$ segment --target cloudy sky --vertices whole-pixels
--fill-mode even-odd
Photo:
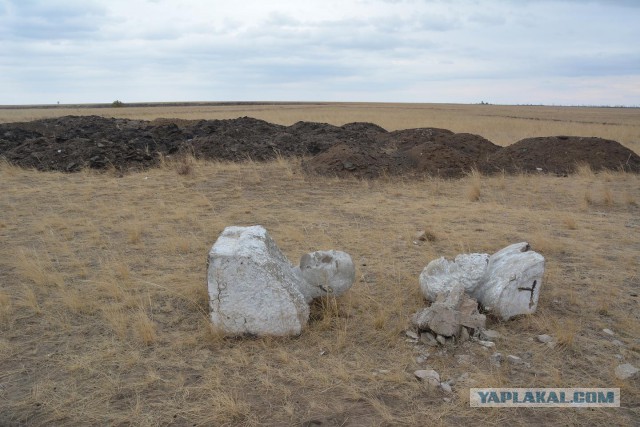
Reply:
[[[0,0],[0,105],[71,103],[166,101],[336,101],[425,102],[591,105],[640,105],[640,0],[238,0]]]

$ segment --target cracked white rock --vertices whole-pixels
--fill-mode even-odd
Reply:
[[[309,318],[309,302],[315,297],[330,293],[338,295],[347,290],[355,278],[355,270],[348,254],[337,251],[326,251],[316,252],[303,256],[304,263],[303,268],[293,267],[262,226],[243,227],[230,226],[224,230],[209,252],[208,279],[208,289],[210,304],[210,314],[212,323],[227,335],[299,335]]]
[[[489,258],[488,254],[460,254],[452,262],[442,257],[432,261],[425,267],[420,275],[419,280],[422,292],[429,301],[435,301],[438,294],[446,292],[453,288],[457,284],[461,284],[465,292],[469,294],[481,283]]]
[[[451,289],[457,284],[461,284],[466,292],[486,308],[493,311],[505,320],[520,314],[531,314],[536,310],[544,272],[544,257],[531,249],[529,243],[521,242],[507,247],[490,256],[486,254],[460,254],[452,261],[441,258],[432,261],[423,269],[419,279],[421,290],[428,300],[435,301],[437,295]]]
[[[529,243],[523,242],[511,245],[497,252],[490,257],[484,281],[472,294],[480,303],[491,308],[505,320],[517,315],[534,313],[536,310],[544,272],[544,257],[531,249]]]
[[[338,296],[350,289],[355,280],[355,266],[349,254],[341,251],[331,250],[327,251],[318,251],[306,254],[301,257],[300,265],[294,269],[301,273],[303,280],[299,288],[308,302],[318,297],[329,294]]]
[[[212,323],[225,333],[231,335],[253,334],[258,335],[295,335],[300,334],[309,317],[309,307],[298,287],[300,279],[285,256],[279,249],[263,227],[259,226],[247,227],[232,227],[226,227],[209,253],[208,284]]]

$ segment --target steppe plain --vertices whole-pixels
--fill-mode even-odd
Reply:
[[[568,177],[545,174],[483,175],[475,171],[460,179],[389,177],[374,179],[339,178],[304,174],[300,158],[278,158],[269,162],[211,162],[186,158],[166,161],[158,168],[123,174],[115,171],[43,172],[22,169],[4,162],[0,167],[0,413],[1,425],[359,425],[636,425],[640,419],[640,379],[617,380],[613,371],[620,362],[640,365],[640,175],[615,171],[594,171],[582,164]],[[561,135],[595,136],[614,140],[640,154],[640,108],[601,108],[426,104],[250,104],[125,106],[121,108],[0,108],[0,123],[73,115],[95,115],[136,119],[227,119],[248,116],[287,126],[303,120],[330,123],[371,122],[390,130],[431,127],[478,134],[501,146],[529,137]],[[209,325],[206,286],[206,254],[224,226],[262,224],[292,262],[311,250],[335,248],[350,253],[357,264],[357,282],[345,296],[317,303],[307,329],[296,338],[229,339],[221,336]],[[471,342],[437,348],[418,348],[405,340],[410,316],[426,304],[418,290],[418,274],[431,259],[466,252],[494,252],[509,244],[526,240],[547,259],[538,313],[506,322],[490,317],[488,326],[502,334],[494,350],[523,357],[532,367],[490,365],[490,352]],[[622,407],[605,409],[469,408],[469,387],[620,387]],[[429,366],[446,379],[468,378],[454,384],[452,396],[427,387],[413,376],[413,371]],[[534,341],[537,334],[550,334],[558,343],[553,349]],[[414,243],[414,234],[421,229],[429,232],[428,241]],[[426,350],[430,356],[420,365],[415,358]]]

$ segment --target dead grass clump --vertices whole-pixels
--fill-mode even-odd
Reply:
[[[133,330],[139,341],[145,345],[150,345],[155,343],[157,337],[156,330],[156,326],[152,319],[151,320],[144,310],[139,310],[133,317],[134,321],[133,326]]]
[[[571,230],[576,230],[577,228],[577,223],[575,217],[568,215],[564,215],[566,216],[562,217],[562,222],[566,229]]]
[[[576,174],[578,176],[581,178],[590,180],[595,179],[595,174],[593,170],[589,164],[587,163],[578,163],[575,168]]]
[[[607,207],[613,207],[615,203],[614,202],[614,198],[611,190],[608,186],[603,188],[602,195],[602,203]]]
[[[468,199],[473,202],[480,200],[481,195],[481,191],[482,175],[477,169],[473,168],[467,177],[468,181],[469,181],[466,194]]]
[[[61,300],[64,306],[72,312],[76,314],[91,314],[95,312],[95,303],[93,298],[88,298],[87,295],[82,293],[76,289],[65,289],[61,291]]]
[[[174,168],[177,174],[183,176],[193,176],[195,173],[197,160],[193,154],[186,154],[181,156],[176,162],[175,160]]]

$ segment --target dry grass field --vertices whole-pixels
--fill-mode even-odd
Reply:
[[[640,364],[640,176],[615,172],[594,173],[584,166],[573,176],[526,175],[485,177],[475,173],[460,180],[391,178],[372,181],[309,176],[302,173],[299,159],[281,159],[268,163],[209,163],[188,159],[144,172],[123,175],[86,171],[75,174],[43,173],[0,164],[0,425],[140,425],[144,426],[295,425],[637,425],[640,419],[640,379],[617,380],[613,371],[619,363]],[[224,339],[209,326],[206,284],[206,255],[224,226],[262,224],[293,263],[306,251],[334,248],[350,253],[357,265],[357,282],[343,297],[318,304],[304,333],[296,338]],[[479,134],[502,145],[527,137],[558,134],[606,137],[640,152],[640,109],[363,104],[309,105],[297,106],[265,106],[86,109],[0,110],[1,122],[36,119],[44,115],[93,114],[134,118],[228,118],[247,115],[287,125],[301,120],[341,123],[368,120],[390,129],[429,126]],[[506,322],[490,317],[487,325],[501,334],[494,351],[523,357],[532,367],[489,364],[490,351],[472,342],[429,349],[426,363],[417,364],[418,350],[404,339],[411,314],[426,305],[418,288],[418,274],[431,259],[466,252],[494,252],[509,244],[526,240],[547,259],[538,313]],[[605,409],[469,408],[469,387],[620,387],[622,407]],[[444,380],[463,377],[453,387],[453,396],[429,388],[414,378],[413,371],[427,367],[437,370]],[[551,334],[559,343],[554,349],[533,340],[539,334]],[[413,236],[417,230],[428,230],[435,239],[414,245]],[[603,328],[613,329],[615,336],[604,334]]]

